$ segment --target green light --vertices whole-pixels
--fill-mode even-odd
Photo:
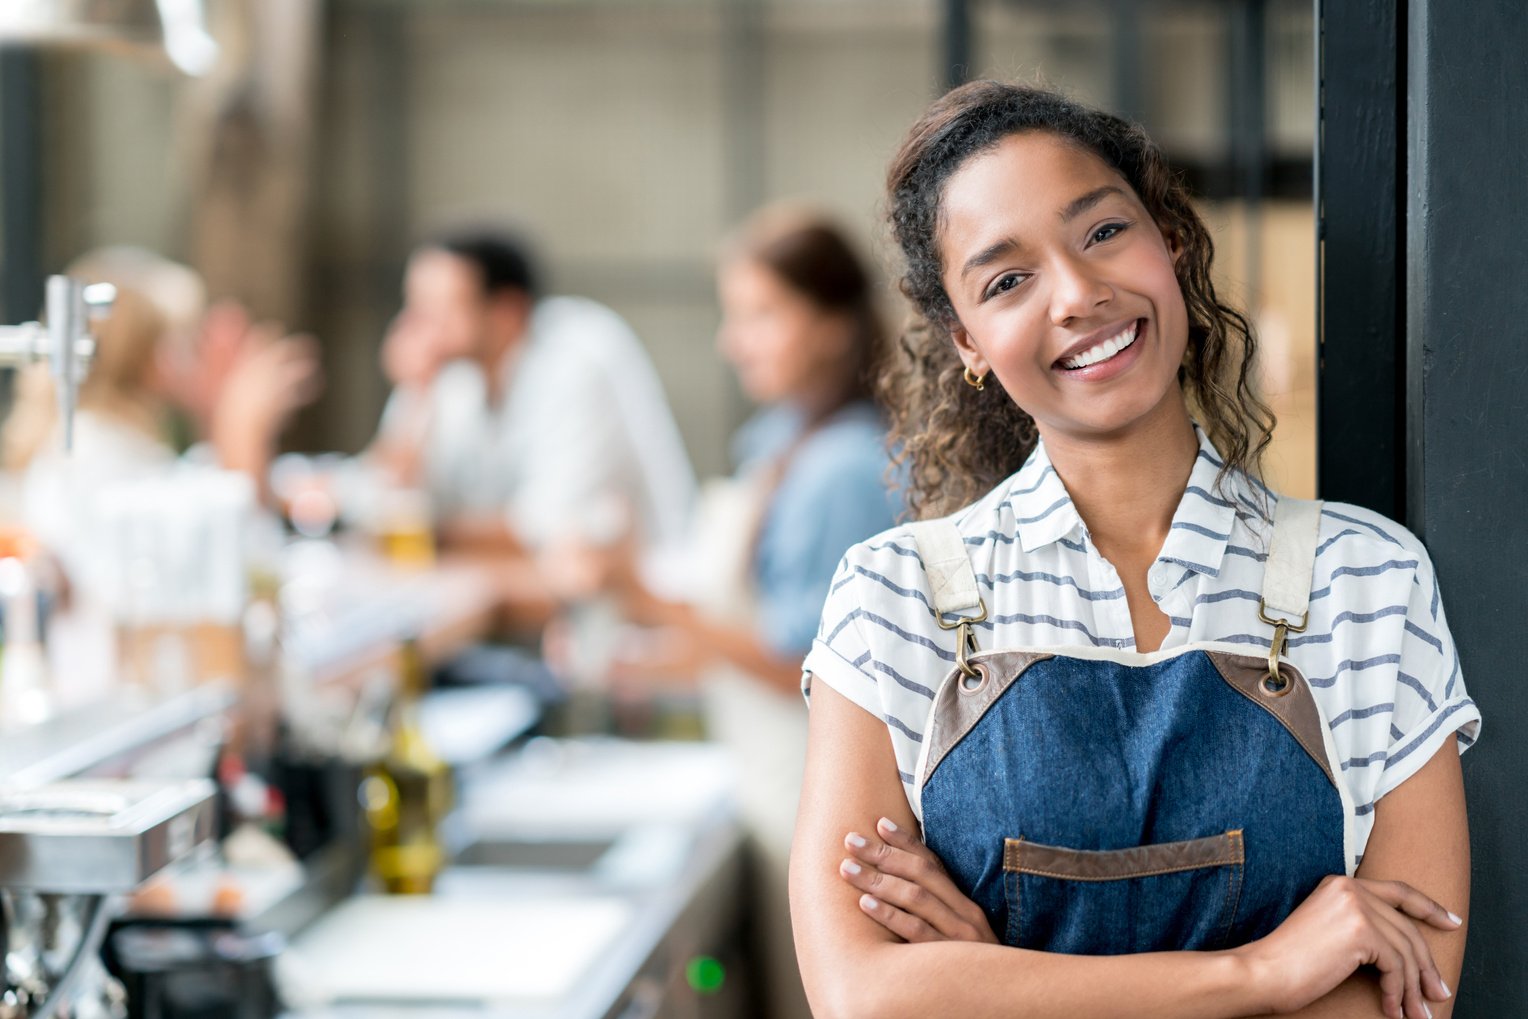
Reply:
[[[725,979],[725,969],[719,961],[709,956],[696,956],[690,960],[686,967],[686,979],[692,990],[702,995],[716,994],[721,988]]]

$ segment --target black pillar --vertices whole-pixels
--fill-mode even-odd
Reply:
[[[41,310],[44,289],[41,85],[40,60],[35,52],[16,48],[0,48],[0,225],[0,324],[35,319]]]
[[[1318,491],[1324,499],[1360,504],[1402,521],[1405,514],[1402,402],[1404,385],[1402,244],[1404,225],[1399,182],[1404,176],[1403,129],[1404,105],[1399,81],[1405,58],[1400,45],[1404,30],[1394,0],[1316,0],[1318,112],[1316,150],[1318,398]]]
[[[943,6],[944,82],[946,90],[952,89],[970,80],[972,72],[972,36],[970,0],[944,0]]]
[[[1528,289],[1524,285],[1528,228],[1528,118],[1528,8],[1519,0],[1410,0],[1407,46],[1406,217],[1406,501],[1408,522],[1426,544],[1435,563],[1466,683],[1485,717],[1482,741],[1464,760],[1472,832],[1473,888],[1466,965],[1456,1019],[1484,1019],[1528,1015],[1528,846],[1523,835],[1528,817],[1528,736],[1528,448]]]

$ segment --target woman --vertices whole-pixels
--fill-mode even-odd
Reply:
[[[723,315],[718,341],[747,395],[763,408],[736,435],[737,475],[705,488],[692,542],[685,599],[659,598],[627,569],[621,587],[628,616],[652,626],[644,640],[623,643],[614,667],[618,683],[700,683],[709,735],[734,748],[742,775],[741,810],[759,861],[756,895],[765,953],[762,981],[771,1016],[804,1015],[787,914],[785,873],[803,761],[806,719],[799,700],[800,663],[811,643],[833,571],[846,548],[893,523],[897,504],[888,489],[885,427],[869,391],[882,357],[883,335],[870,277],[839,229],[814,214],[776,206],[748,221],[728,245],[718,273]]]
[[[88,283],[112,283],[118,291],[111,312],[96,329],[96,350],[79,389],[72,449],[64,451],[51,380],[45,367],[23,376],[16,408],[6,423],[4,445],[6,468],[23,474],[26,523],[46,546],[58,553],[74,581],[82,581],[94,565],[99,494],[115,484],[150,477],[167,469],[175,461],[178,418],[183,418],[218,466],[247,473],[261,492],[280,432],[296,411],[317,397],[321,382],[316,349],[306,338],[285,337],[271,324],[253,324],[241,307],[227,303],[208,308],[203,282],[192,270],[135,247],[110,247],[87,254],[69,266],[69,274]]]
[[[1210,283],[1211,239],[1158,150],[1135,126],[1040,89],[977,81],[945,95],[913,128],[889,169],[890,221],[907,264],[901,287],[922,318],[885,381],[919,519],[853,548],[840,568],[806,667],[811,709],[808,761],[792,862],[793,915],[805,983],[819,1015],[1232,1017],[1275,1012],[1313,1016],[1446,1016],[1463,957],[1463,920],[1468,894],[1468,841],[1458,757],[1478,732],[1479,714],[1465,693],[1426,551],[1403,527],[1358,507],[1280,499],[1255,480],[1273,420],[1250,387],[1256,346],[1244,318],[1219,302]]]

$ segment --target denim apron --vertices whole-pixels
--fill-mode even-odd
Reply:
[[[977,650],[971,626],[987,617],[963,540],[948,519],[913,525],[941,628],[955,631],[957,664],[938,690],[929,716],[915,786],[925,838],[963,892],[983,908],[994,931],[1010,946],[1074,954],[1105,955],[1167,950],[1210,950],[1247,943],[1272,931],[1327,875],[1347,873],[1350,804],[1326,723],[1303,675],[1283,654],[1286,633],[1305,628],[1321,503],[1282,499],[1277,505],[1261,600],[1246,632],[1272,629],[1269,653],[1248,655],[1244,645],[1195,644],[1150,654],[1089,647]]]

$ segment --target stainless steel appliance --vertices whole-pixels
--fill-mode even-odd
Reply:
[[[67,1000],[73,1019],[102,1019],[124,1015],[122,991],[100,968],[99,949],[119,897],[213,838],[213,784],[205,780],[164,782],[125,780],[76,779],[25,790],[0,793],[0,1019],[49,1019]]]

